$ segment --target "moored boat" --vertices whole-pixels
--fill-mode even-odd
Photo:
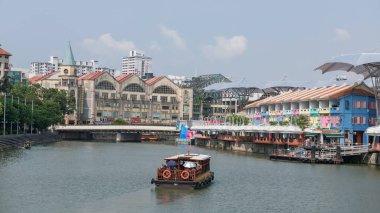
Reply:
[[[156,178],[152,178],[151,183],[157,186],[164,185],[181,185],[190,186],[195,189],[202,188],[209,185],[214,178],[214,172],[210,171],[210,162],[211,156],[207,155],[187,153],[188,154],[182,154],[169,157],[164,159],[165,163],[159,168],[157,170]]]
[[[141,140],[144,141],[156,141],[160,140],[160,138],[158,134],[154,133],[150,133],[146,134],[142,134],[141,136]]]

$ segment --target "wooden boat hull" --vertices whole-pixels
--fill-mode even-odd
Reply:
[[[152,177],[151,184],[155,184],[157,186],[164,185],[183,186],[190,186],[194,189],[198,189],[203,188],[211,184],[212,180],[214,180],[214,172],[208,172],[193,181],[173,180],[157,180],[153,178]]]

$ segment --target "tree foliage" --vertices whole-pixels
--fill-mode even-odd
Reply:
[[[231,115],[227,115],[226,121],[232,124],[237,125],[247,125],[249,122],[249,118],[245,116],[236,114],[229,114]]]
[[[126,121],[122,119],[117,119],[113,121],[112,120],[112,125],[127,125],[128,124],[127,121]]]
[[[33,127],[41,130],[45,129],[49,126],[56,124],[63,123],[65,114],[73,111],[75,104],[75,98],[69,96],[66,91],[55,89],[51,89],[43,88],[39,85],[34,85],[16,84],[11,87],[6,97],[6,121],[7,129],[10,129],[10,124],[22,124],[19,126],[27,126],[33,123]],[[1,98],[1,112],[4,108],[4,95]]]
[[[308,127],[309,125],[309,118],[307,116],[303,115],[299,115],[298,117],[294,119],[294,124],[295,124],[299,127],[300,127],[302,131]]]
[[[8,76],[4,76],[1,80],[0,78],[0,92],[7,93],[11,90],[12,85],[10,83],[9,78]]]

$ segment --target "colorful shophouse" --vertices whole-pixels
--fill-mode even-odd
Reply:
[[[292,123],[292,119],[300,115],[306,115],[309,119],[310,129],[316,130],[306,135],[311,137],[314,136],[316,140],[322,143],[334,142],[356,144],[367,144],[367,138],[364,133],[369,126],[375,125],[376,119],[376,105],[372,90],[365,83],[356,83],[351,85],[328,86],[297,91],[289,91],[280,95],[259,100],[250,104],[245,107],[246,112],[250,117],[255,125],[280,123]]]

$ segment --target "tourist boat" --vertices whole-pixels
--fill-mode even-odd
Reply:
[[[186,186],[190,186],[195,189],[202,188],[209,185],[214,178],[214,172],[210,171],[210,162],[211,156],[199,154],[187,153],[173,156],[164,159],[165,163],[159,168],[157,170],[156,178],[152,178],[151,183],[157,186],[164,185],[172,185],[177,186],[181,185]]]
[[[31,147],[31,143],[28,141],[26,141],[23,145],[24,148],[26,149],[30,149]]]

